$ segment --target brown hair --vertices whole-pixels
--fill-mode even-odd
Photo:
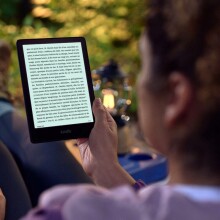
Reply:
[[[185,75],[190,80],[196,91],[200,100],[204,107],[204,112],[196,129],[192,130],[191,133],[186,136],[174,141],[173,145],[179,144],[179,148],[177,150],[183,161],[185,168],[193,169],[203,171],[209,175],[220,175],[219,167],[220,167],[220,71],[220,0],[152,0],[150,3],[150,8],[146,24],[148,38],[151,44],[153,56],[152,71],[152,77],[153,83],[160,79],[165,79],[172,71],[177,71]]]

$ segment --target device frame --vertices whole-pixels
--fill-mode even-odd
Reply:
[[[24,96],[27,118],[31,142],[34,143],[46,142],[80,138],[85,138],[89,137],[90,132],[94,125],[95,120],[93,114],[93,122],[78,124],[57,126],[41,128],[34,128],[34,122],[32,109],[27,76],[23,47],[23,45],[38,44],[63,43],[80,42],[82,46],[82,50],[85,68],[86,75],[89,94],[91,106],[91,112],[92,110],[92,104],[95,98],[94,93],[92,81],[88,55],[86,43],[85,38],[81,37],[65,37],[63,38],[49,38],[27,39],[21,39],[17,40],[17,48],[20,71]]]

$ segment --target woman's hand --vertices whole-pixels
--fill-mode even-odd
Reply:
[[[96,184],[101,185],[107,187],[111,187],[119,185],[128,183],[132,184],[135,182],[123,169],[118,162],[117,151],[117,145],[118,141],[117,132],[117,126],[114,120],[110,114],[107,110],[102,104],[100,99],[95,99],[93,106],[93,111],[95,118],[95,123],[94,127],[91,132],[89,139],[78,139],[77,142],[80,152],[82,160],[82,164],[85,171],[93,180]]]
[[[0,191],[0,220],[4,220],[5,216],[5,210],[6,204],[6,200],[3,194],[1,188]]]

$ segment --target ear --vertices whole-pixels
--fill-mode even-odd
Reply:
[[[194,95],[193,94],[193,88],[191,83],[187,77],[186,78],[183,74],[176,72],[174,72],[170,74],[168,81],[168,89],[169,87],[167,103],[166,104],[164,118],[165,126],[169,127],[173,127],[182,121],[188,119],[185,117],[188,117],[191,109]]]

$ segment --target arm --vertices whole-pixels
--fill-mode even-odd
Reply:
[[[101,103],[100,99],[96,99],[93,104],[93,111],[95,118],[95,124],[93,129],[90,135],[89,139],[78,139],[77,141],[79,148],[82,160],[83,167],[85,171],[93,180],[97,185],[103,186],[109,188],[125,184],[135,185],[135,181],[120,165],[118,161],[117,152],[117,126],[114,120],[106,109]]]

